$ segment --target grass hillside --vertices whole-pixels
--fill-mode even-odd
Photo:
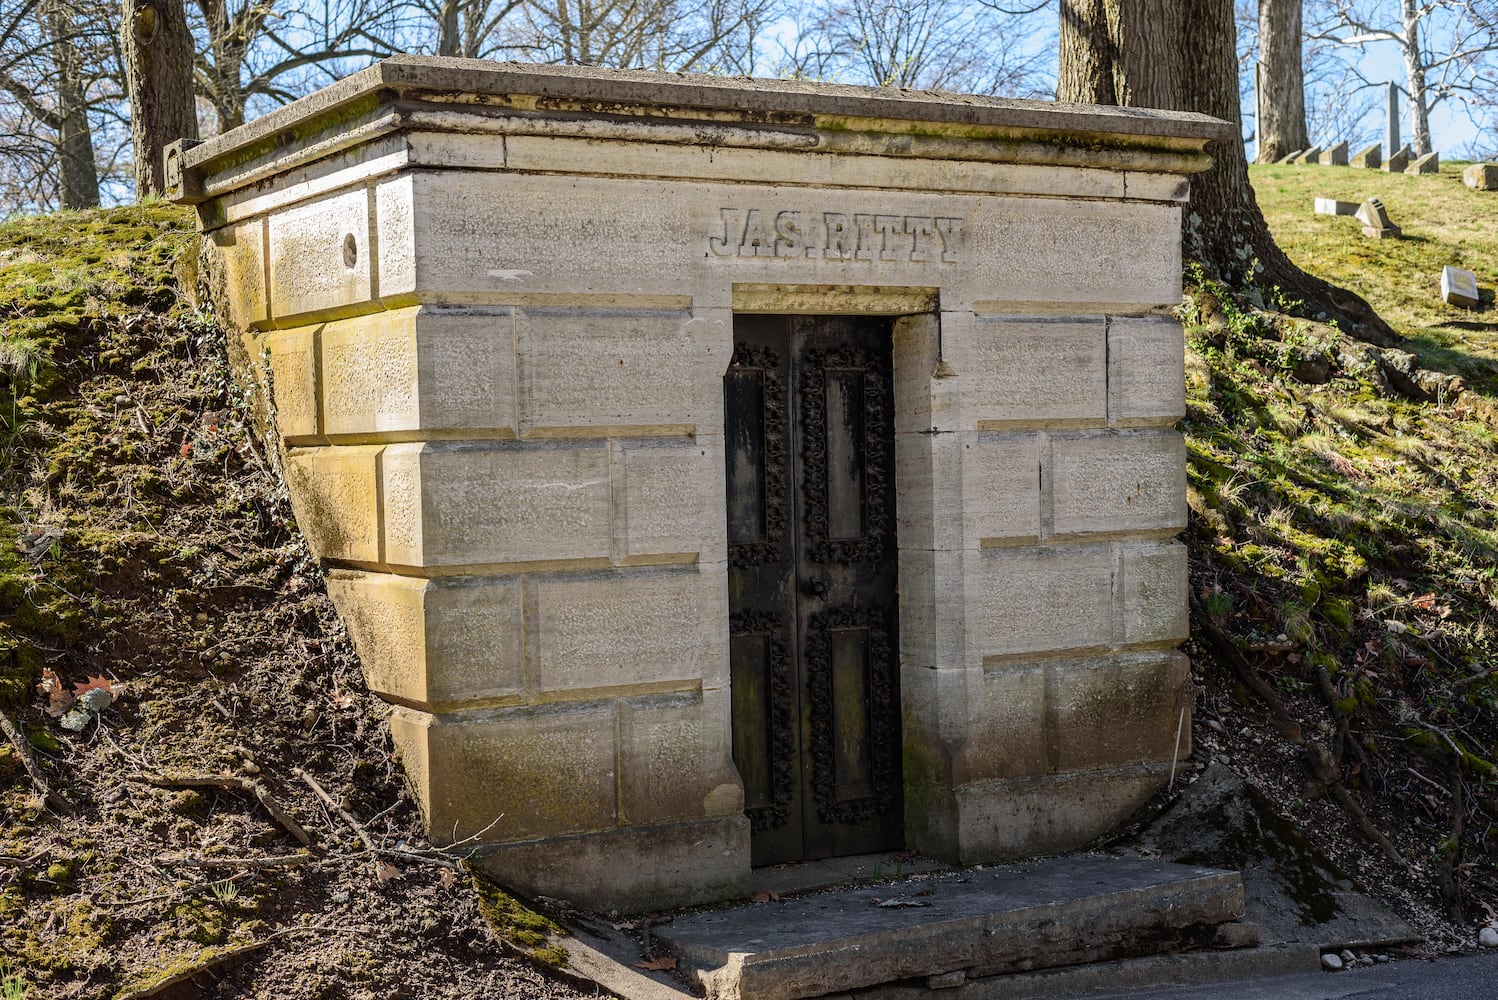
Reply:
[[[1498,659],[1498,316],[1492,294],[1498,279],[1498,194],[1468,190],[1449,166],[1438,176],[1406,176],[1344,168],[1279,165],[1253,168],[1252,181],[1277,241],[1301,267],[1363,295],[1407,341],[1405,352],[1372,349],[1330,326],[1289,316],[1307,310],[1262,288],[1243,296],[1199,280],[1187,295],[1189,488],[1194,660],[1208,694],[1196,722],[1200,754],[1227,760],[1265,788],[1324,849],[1410,918],[1448,942],[1468,942],[1498,904],[1493,852],[1498,849]],[[1313,215],[1314,196],[1356,201],[1379,196],[1405,239],[1368,240],[1354,218]],[[1476,311],[1447,306],[1439,296],[1439,277],[1445,263],[1475,270],[1485,294]]]
[[[190,299],[195,242],[188,212],[152,206],[26,219],[0,225],[0,714],[21,750],[0,738],[0,995],[6,1000],[166,996],[175,982],[190,995],[275,998],[532,997],[575,995],[509,953],[543,939],[529,916],[513,909],[506,922],[512,945],[497,940],[483,915],[508,909],[491,887],[477,888],[453,858],[424,849],[419,819],[392,758],[383,707],[370,696],[283,494],[246,423],[243,397],[226,361],[222,331]]]

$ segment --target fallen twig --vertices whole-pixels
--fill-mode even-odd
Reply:
[[[240,857],[183,857],[177,858],[163,857],[156,859],[156,864],[162,867],[180,867],[210,869],[226,868],[261,869],[299,866],[317,860],[315,855],[308,853],[299,853],[290,855],[269,856],[260,858]]]
[[[76,815],[76,809],[66,797],[50,788],[33,755],[28,741],[5,712],[0,711],[0,728],[15,750],[33,783],[42,796],[45,803],[58,813],[68,816]]]
[[[228,775],[215,776],[197,775],[160,775],[144,772],[133,776],[132,780],[164,788],[215,788],[245,792],[254,796],[278,824],[306,847],[310,848],[314,845],[311,836],[285,809],[262,784],[251,779]]]
[[[368,851],[373,852],[377,849],[361,823],[346,809],[332,799],[325,789],[307,772],[299,767],[292,772],[302,779],[326,806],[336,812],[355,833]]]

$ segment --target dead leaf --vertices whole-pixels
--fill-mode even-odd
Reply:
[[[765,890],[755,891],[752,897],[752,902],[757,903],[767,903],[773,901],[778,902],[781,898],[777,892]]]
[[[402,877],[403,872],[390,863],[383,861],[378,861],[376,867],[376,874],[379,880],[383,882]]]
[[[348,709],[354,706],[354,698],[349,692],[337,689],[334,689],[330,694],[330,700],[335,707],[341,709]]]
[[[77,699],[91,690],[99,690],[109,695],[112,703],[126,687],[125,683],[112,683],[108,678],[101,676],[89,677],[87,681],[75,683],[73,695]]]
[[[457,882],[457,877],[451,869],[443,869],[440,874],[439,879],[440,885],[445,889],[450,888]]]
[[[180,448],[180,453],[181,457],[186,458],[191,456],[193,450],[193,446],[191,442],[184,442]]]
[[[37,692],[48,699],[46,710],[49,716],[56,718],[66,713],[76,699],[74,694],[66,690],[65,685],[55,672],[50,669],[44,669],[41,682],[36,685]]]
[[[636,963],[636,967],[652,971],[671,971],[676,969],[678,960],[672,956],[648,958]]]

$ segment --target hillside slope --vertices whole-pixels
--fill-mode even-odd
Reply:
[[[1255,167],[1252,178],[1275,237],[1301,266],[1362,294],[1407,341],[1408,353],[1377,351],[1323,324],[1290,318],[1271,288],[1240,296],[1202,282],[1189,290],[1182,314],[1188,325],[1188,444],[1193,637],[1190,652],[1206,693],[1195,724],[1199,755],[1228,762],[1265,790],[1328,853],[1441,944],[1469,944],[1498,901],[1493,852],[1498,849],[1498,674],[1494,673],[1498,626],[1498,323],[1491,292],[1498,275],[1498,196],[1467,190],[1452,167],[1438,176],[1401,176],[1345,168]],[[1378,195],[1405,233],[1403,241],[1366,239],[1354,219],[1312,215],[1317,195],[1357,202]],[[1439,298],[1440,269],[1447,262],[1478,271],[1485,301],[1478,311],[1446,306]]]
[[[471,880],[451,859],[423,849],[418,817],[395,766],[381,704],[364,690],[359,669],[279,488],[250,432],[216,325],[188,301],[194,241],[189,213],[158,206],[19,220],[0,228],[0,710],[26,735],[40,776],[65,800],[45,806],[18,753],[0,739],[0,976],[7,998],[144,997],[176,976],[198,971],[196,995],[285,998],[572,996],[572,991],[505,953],[483,918]],[[361,823],[368,842],[318,796],[314,783]]]

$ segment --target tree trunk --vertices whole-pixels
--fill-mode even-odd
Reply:
[[[1421,17],[1418,0],[1402,0],[1401,5],[1403,28],[1403,37],[1400,44],[1407,71],[1411,128],[1415,151],[1419,156],[1433,151],[1428,115],[1428,91],[1426,81],[1425,63],[1421,49],[1419,28]]]
[[[96,207],[100,204],[98,174],[91,131],[87,116],[87,96],[84,90],[83,61],[75,40],[75,27],[67,9],[55,0],[47,5],[46,15],[52,39],[59,83],[58,104],[58,145],[60,172],[60,206],[65,209],[80,209]]]
[[[1236,54],[1236,29],[1233,0],[1184,0],[1163,6],[1176,12],[1170,19],[1162,16],[1161,0],[1062,0],[1060,39],[1062,65],[1057,99],[1101,103],[1093,98],[1111,86],[1114,93],[1160,106],[1209,114],[1242,128]],[[1401,340],[1362,299],[1300,270],[1281,252],[1271,235],[1250,186],[1244,144],[1236,139],[1211,147],[1215,166],[1191,179],[1191,198],[1183,213],[1183,253],[1233,288],[1276,287],[1284,297],[1304,303],[1300,311],[1312,316],[1324,313],[1352,336],[1389,347]],[[1168,72],[1152,66],[1142,79],[1128,77],[1139,72],[1144,54],[1173,53]],[[1117,39],[1131,35],[1147,36],[1120,47]],[[1106,30],[1098,31],[1096,12],[1101,6]],[[1173,91],[1173,99],[1163,103],[1165,85]]]
[[[1259,0],[1259,33],[1261,57],[1260,116],[1256,126],[1258,135],[1257,160],[1261,163],[1274,162],[1292,153],[1306,149],[1310,144],[1307,131],[1304,92],[1303,37],[1303,0]]]
[[[131,112],[131,125],[134,148],[134,172],[137,200],[165,191],[163,152],[165,145],[180,138],[199,138],[193,90],[194,44],[180,0],[122,0],[121,51]]]
[[[1073,102],[1166,109],[1175,107],[1173,41],[1177,5],[1169,0],[1062,0],[1057,100]]]
[[[458,0],[443,0],[439,10],[439,24],[438,55],[445,56],[455,56],[468,53],[461,52],[460,39],[461,35]]]

